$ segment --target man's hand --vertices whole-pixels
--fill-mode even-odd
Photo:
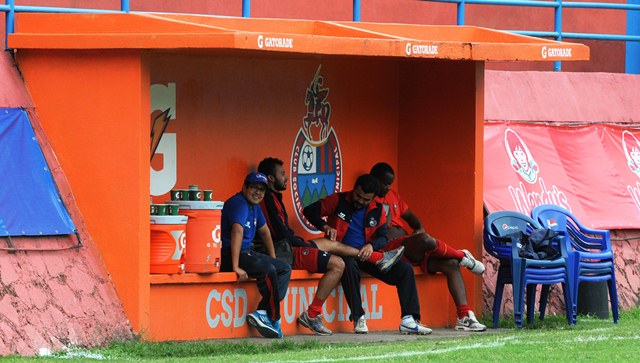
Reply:
[[[367,261],[370,257],[373,251],[373,247],[371,244],[367,243],[360,249],[358,253],[358,257],[360,261]]]
[[[234,271],[237,275],[237,282],[243,282],[248,280],[249,279],[248,275],[246,271],[239,267],[237,267]]]
[[[326,226],[323,228],[324,233],[325,231],[325,236],[329,239],[333,241],[335,241],[337,237],[337,230],[333,228],[328,225],[324,225]]]

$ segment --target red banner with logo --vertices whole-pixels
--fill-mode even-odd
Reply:
[[[514,210],[528,215],[536,205],[552,203],[568,209],[585,225],[593,228],[616,229],[629,229],[640,228],[640,130],[601,125],[581,126],[549,126],[491,122],[484,127],[484,202],[489,212],[501,210]]]

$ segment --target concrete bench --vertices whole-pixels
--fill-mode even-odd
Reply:
[[[254,280],[237,283],[236,273],[230,272],[207,274],[150,275],[150,325],[145,333],[145,338],[158,341],[171,340],[250,337],[258,334],[245,323],[245,316],[255,309],[260,297]],[[392,330],[398,329],[401,314],[395,288],[365,274],[362,279],[362,297],[368,325],[371,331]],[[422,320],[429,326],[440,327],[455,324],[455,307],[447,289],[446,280],[443,275],[427,275],[416,267],[415,271],[421,307]],[[297,317],[312,302],[318,280],[323,274],[315,274],[302,270],[293,270],[286,298],[281,303],[282,327],[284,335],[299,334],[311,334],[309,330],[296,324]],[[336,332],[353,332],[353,324],[348,320],[349,312],[342,289],[339,285],[331,294],[325,304],[323,314],[327,327]]]

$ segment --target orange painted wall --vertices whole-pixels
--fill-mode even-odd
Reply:
[[[177,152],[177,188],[185,188],[194,183],[205,189],[214,189],[214,200],[224,200],[240,190],[244,176],[250,171],[256,169],[259,161],[268,156],[275,156],[283,160],[287,169],[291,166],[292,152],[295,140],[307,111],[305,103],[306,91],[319,66],[329,93],[327,100],[331,106],[330,126],[336,131],[342,157],[344,177],[342,190],[350,190],[357,176],[367,172],[377,160],[395,160],[397,144],[398,96],[398,66],[394,62],[370,59],[360,62],[343,58],[288,59],[158,55],[151,58],[152,83],[176,83],[176,118],[170,122],[166,132],[176,134]],[[296,220],[290,190],[284,193],[293,228],[303,234],[303,228]],[[153,199],[160,202],[168,200],[168,195],[164,194]],[[162,162],[154,160],[154,170],[162,169]]]
[[[255,282],[251,281],[238,284],[233,273],[222,273],[217,276],[200,278],[187,275],[177,277],[153,276],[151,294],[151,325],[144,335],[147,339],[156,341],[171,340],[228,338],[259,336],[257,332],[246,324],[245,316],[254,310],[260,299]],[[374,278],[363,277],[361,289],[368,327],[373,331],[398,329],[401,318],[401,312],[395,287],[386,284]],[[281,325],[284,335],[303,334],[313,334],[308,330],[295,322],[299,314],[306,309],[313,299],[319,275],[310,274],[305,271],[294,271],[289,286],[287,295],[281,303]],[[456,323],[454,315],[442,313],[442,296],[433,292],[446,289],[446,279],[443,274],[435,276],[424,274],[416,267],[421,309],[421,320],[429,326],[451,326]],[[353,323],[348,320],[348,307],[341,288],[339,287],[333,290],[323,306],[323,317],[326,324],[333,332],[353,333]],[[213,280],[220,280],[215,283],[202,283]]]
[[[398,135],[398,177],[399,191],[408,202],[411,208],[421,219],[428,233],[459,249],[470,249],[476,256],[481,255],[482,200],[483,90],[483,65],[478,62],[455,62],[436,61],[427,63],[406,65],[401,74],[400,119]],[[481,302],[481,279],[464,270],[463,275],[465,279],[470,302],[478,312]],[[452,307],[452,301],[443,290],[441,294]]]
[[[148,71],[138,52],[103,52],[21,51],[18,55],[18,62],[44,129],[70,185],[89,232],[98,247],[134,329],[147,325],[149,285],[149,228],[148,224],[149,156],[149,86]]]

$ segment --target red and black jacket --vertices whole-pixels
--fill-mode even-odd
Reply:
[[[304,208],[303,213],[307,220],[318,229],[322,230],[324,226],[328,225],[337,230],[337,240],[341,242],[348,229],[352,216],[355,210],[351,203],[352,192],[343,192],[330,195]],[[372,244],[374,250],[378,250],[385,246],[388,242],[386,221],[387,215],[382,204],[378,199],[374,199],[367,207],[364,224],[365,228],[365,238],[366,242]]]
[[[288,215],[284,206],[282,193],[273,191],[269,188],[267,188],[264,199],[259,203],[265,217],[274,242],[282,240],[287,240],[293,247],[305,243],[300,237],[295,236],[295,232],[290,227],[288,223]]]

